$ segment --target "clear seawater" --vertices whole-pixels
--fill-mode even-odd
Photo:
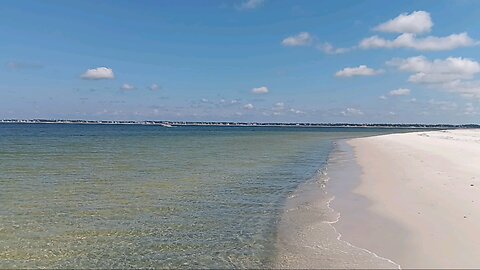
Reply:
[[[158,126],[118,125],[0,124],[0,268],[259,268],[270,267],[275,256],[276,227],[287,197],[300,184],[315,176],[325,165],[334,140],[394,132],[394,130],[365,128],[288,128],[246,127],[184,127],[166,128]]]

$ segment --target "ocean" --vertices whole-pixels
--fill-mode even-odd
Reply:
[[[397,132],[393,129],[355,128],[236,127],[181,127],[167,128],[159,126],[125,125],[27,124],[0,124],[0,268],[262,268],[275,266],[278,248],[278,225],[289,198],[299,186],[322,174],[335,141],[342,139]]]

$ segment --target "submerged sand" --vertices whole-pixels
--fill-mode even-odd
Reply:
[[[333,170],[329,170],[331,191],[336,196],[330,206],[342,215],[334,226],[345,241],[395,262],[403,268],[480,268],[480,130],[449,130],[387,135],[349,140],[347,144],[353,148],[353,157],[333,166]],[[356,179],[352,175],[356,165],[361,177]]]

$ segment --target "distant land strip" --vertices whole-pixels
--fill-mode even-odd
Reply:
[[[378,123],[296,123],[268,122],[239,122],[217,121],[155,121],[145,120],[141,121],[125,120],[76,120],[54,119],[5,119],[0,120],[0,124],[4,123],[25,124],[87,124],[110,125],[156,125],[168,127],[181,126],[217,126],[234,127],[238,126],[245,127],[360,127],[383,128],[480,128],[480,124],[412,124]]]

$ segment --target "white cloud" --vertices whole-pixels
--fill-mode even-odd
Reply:
[[[306,114],[306,112],[292,108],[289,110],[291,113],[298,114]]]
[[[381,95],[380,97],[379,95],[379,99],[384,100],[388,99],[387,98],[385,95]]]
[[[135,87],[134,86],[130,84],[125,83],[119,88],[124,91],[128,91],[135,90]]]
[[[157,91],[161,89],[161,87],[157,84],[153,83],[155,84],[153,84],[148,88],[152,91]]]
[[[296,35],[285,38],[282,42],[282,45],[288,47],[307,46],[311,44],[313,39],[311,35],[307,32],[302,32]]]
[[[433,24],[429,13],[424,11],[416,11],[409,14],[404,13],[393,19],[375,27],[374,30],[382,32],[397,33],[401,34],[392,40],[383,38],[376,35],[364,39],[359,43],[359,47],[363,49],[388,48],[388,49],[403,48],[412,49],[422,51],[439,51],[452,50],[457,48],[478,45],[478,43],[469,36],[467,32],[440,37],[433,36],[419,37],[417,36],[425,33],[430,32]]]
[[[331,54],[332,55],[336,54],[340,54],[348,52],[353,49],[349,48],[335,48],[334,46],[327,42],[325,42],[325,43],[317,45],[316,48],[327,54]]]
[[[282,102],[277,102],[276,104],[275,102],[275,107],[283,107],[286,105]]]
[[[401,71],[412,73],[409,77],[408,81],[419,84],[423,84],[435,89],[439,89],[459,94],[465,97],[471,97],[480,98],[480,80],[474,80],[475,75],[480,73],[480,63],[471,59],[458,57],[449,57],[445,59],[436,59],[431,61],[423,56],[417,56],[404,59],[393,59],[386,64],[396,67]]]
[[[254,105],[250,103],[246,104],[244,106],[245,109],[250,110],[254,109]]]
[[[410,95],[411,91],[410,89],[402,88],[398,88],[400,89],[396,89],[389,92],[389,95],[392,96],[405,96]]]
[[[464,81],[460,80],[457,80],[450,82],[439,85],[441,87],[446,90],[450,92],[458,93],[462,96],[468,98],[475,98],[480,99],[480,81],[478,80],[470,80]]]
[[[344,116],[361,116],[365,114],[360,110],[355,108],[346,108],[345,110],[341,111],[341,114]]]
[[[112,69],[111,68],[103,67],[97,67],[99,68],[89,69],[85,72],[85,73],[81,75],[81,78],[91,80],[110,79],[114,79],[115,77]]]
[[[388,48],[388,49],[397,48],[404,48],[413,49],[421,51],[439,51],[450,50],[462,47],[474,46],[476,43],[466,32],[458,34],[453,34],[443,37],[430,36],[419,38],[414,34],[410,33],[404,33],[392,40],[388,40],[375,35],[371,37],[362,40],[359,45],[360,48],[365,49]]]
[[[252,10],[261,7],[265,2],[265,0],[246,0],[241,3],[241,4],[237,6],[237,9],[242,10]]]
[[[361,65],[357,67],[347,67],[337,72],[336,72],[335,76],[338,77],[343,77],[362,76],[372,76],[377,75],[383,72],[382,70],[375,70],[366,66],[367,65]]]
[[[269,93],[269,89],[265,86],[260,87],[254,88],[250,91],[254,94],[265,94]]]
[[[376,31],[392,33],[421,33],[430,32],[433,25],[430,14],[425,11],[415,11],[409,14],[404,12],[395,18],[390,20],[375,27],[374,30]]]
[[[415,83],[440,83],[463,79],[472,79],[474,75],[480,72],[480,63],[470,59],[458,57],[459,58],[449,57],[443,60],[441,59],[436,59],[432,61],[423,56],[417,56],[404,59],[394,59],[386,63],[389,65],[394,66],[402,71],[415,73],[409,77],[409,81]]]

